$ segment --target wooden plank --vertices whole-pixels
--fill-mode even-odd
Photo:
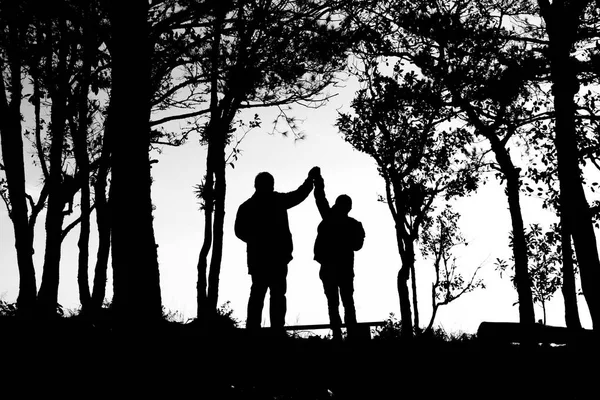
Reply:
[[[360,322],[355,325],[355,330],[352,336],[355,340],[363,341],[365,340],[367,341],[371,339],[371,327],[385,326],[388,323],[384,321],[375,321],[371,322]],[[331,329],[331,324],[311,324],[309,325],[299,325],[287,326],[283,328],[287,331],[301,331],[305,330],[308,331],[324,329]],[[347,324],[342,324],[341,327],[344,328],[348,328]]]
[[[295,325],[285,326],[284,329],[288,331],[301,330],[312,330],[327,329],[331,329],[331,324],[310,324],[308,325]],[[387,322],[383,321],[377,321],[373,322],[361,322],[357,323],[357,326],[367,326],[371,327],[380,326],[385,326]],[[347,328],[347,324],[342,324],[341,327],[343,328]]]

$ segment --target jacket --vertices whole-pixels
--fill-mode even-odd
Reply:
[[[294,191],[286,193],[275,192],[267,193],[261,193],[255,192],[251,198],[241,204],[237,212],[234,229],[236,236],[247,244],[247,261],[250,275],[263,264],[287,264],[292,260],[293,246],[292,236],[289,226],[287,210],[301,203],[310,193],[312,189],[312,182],[307,179],[299,188]]]

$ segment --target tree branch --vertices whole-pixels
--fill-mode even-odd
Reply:
[[[80,215],[79,217],[70,224],[62,231],[61,236],[61,241],[63,241],[70,231],[81,222],[83,215]],[[91,215],[92,211],[96,208],[96,204],[93,204],[90,208],[86,214],[86,217],[90,215]]]

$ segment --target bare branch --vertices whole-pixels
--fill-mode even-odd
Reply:
[[[196,117],[210,113],[210,109],[203,109],[203,110],[182,114],[165,117],[161,119],[153,121],[150,121],[150,126],[154,126],[163,124],[168,122],[190,118]]]
[[[81,222],[83,215],[81,215],[64,229],[63,230],[61,234],[61,241],[63,241],[71,230],[75,227]],[[90,208],[86,216],[86,217],[90,215],[96,207],[96,204],[93,204]]]

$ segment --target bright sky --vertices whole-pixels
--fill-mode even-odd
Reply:
[[[306,139],[295,142],[293,138],[269,134],[276,111],[261,110],[262,128],[251,132],[240,145],[243,152],[234,169],[228,167],[224,251],[220,284],[219,305],[229,301],[235,317],[244,321],[251,280],[245,263],[245,244],[235,237],[233,230],[235,215],[240,204],[253,194],[254,176],[261,171],[270,171],[275,179],[275,190],[283,192],[294,190],[302,183],[311,167],[320,165],[328,200],[333,201],[340,193],[348,194],[353,200],[352,216],[362,222],[366,232],[364,248],[355,254],[355,300],[359,322],[384,320],[392,313],[399,317],[399,303],[396,288],[396,277],[400,266],[393,221],[386,205],[377,201],[378,195],[384,193],[383,180],[378,175],[374,161],[345,142],[334,126],[337,108],[348,109],[353,90],[349,86],[322,109],[295,108],[293,114],[300,119]],[[160,161],[153,166],[153,200],[156,207],[154,225],[158,248],[163,305],[170,310],[179,312],[186,319],[196,316],[197,259],[203,238],[203,216],[193,192],[194,185],[199,183],[205,171],[205,151],[194,137],[180,148],[165,148],[161,155],[152,154]],[[487,286],[439,309],[436,323],[448,331],[474,333],[481,321],[518,321],[517,295],[508,278],[500,279],[493,265],[495,258],[509,258],[508,237],[510,222],[504,190],[492,179],[477,194],[457,202],[456,208],[462,215],[460,226],[463,234],[470,244],[460,254],[461,271],[466,276],[483,262],[481,276]],[[312,259],[312,248],[320,219],[312,194],[305,201],[288,212],[294,243],[294,258],[289,265],[286,324],[328,323],[326,300],[318,275],[319,264]],[[0,204],[0,298],[9,302],[15,301],[18,293],[18,274],[12,227],[5,206]],[[78,229],[74,229],[64,242],[58,302],[70,310],[79,307],[76,269]],[[416,264],[421,325],[426,327],[431,313],[431,290],[433,266],[419,257]],[[37,222],[35,263],[38,288],[41,280],[43,260],[44,213]],[[548,324],[564,326],[562,297],[559,291],[549,306]],[[525,224],[544,221],[535,199],[523,198]],[[580,296],[579,304],[583,327],[592,328],[584,299]],[[28,188],[35,198],[41,187],[34,176],[28,182]],[[91,281],[97,243],[94,236],[90,249]],[[263,325],[268,325],[268,293],[263,314]],[[112,297],[112,275],[109,269],[108,297]],[[542,319],[541,308],[536,307],[536,319]]]

